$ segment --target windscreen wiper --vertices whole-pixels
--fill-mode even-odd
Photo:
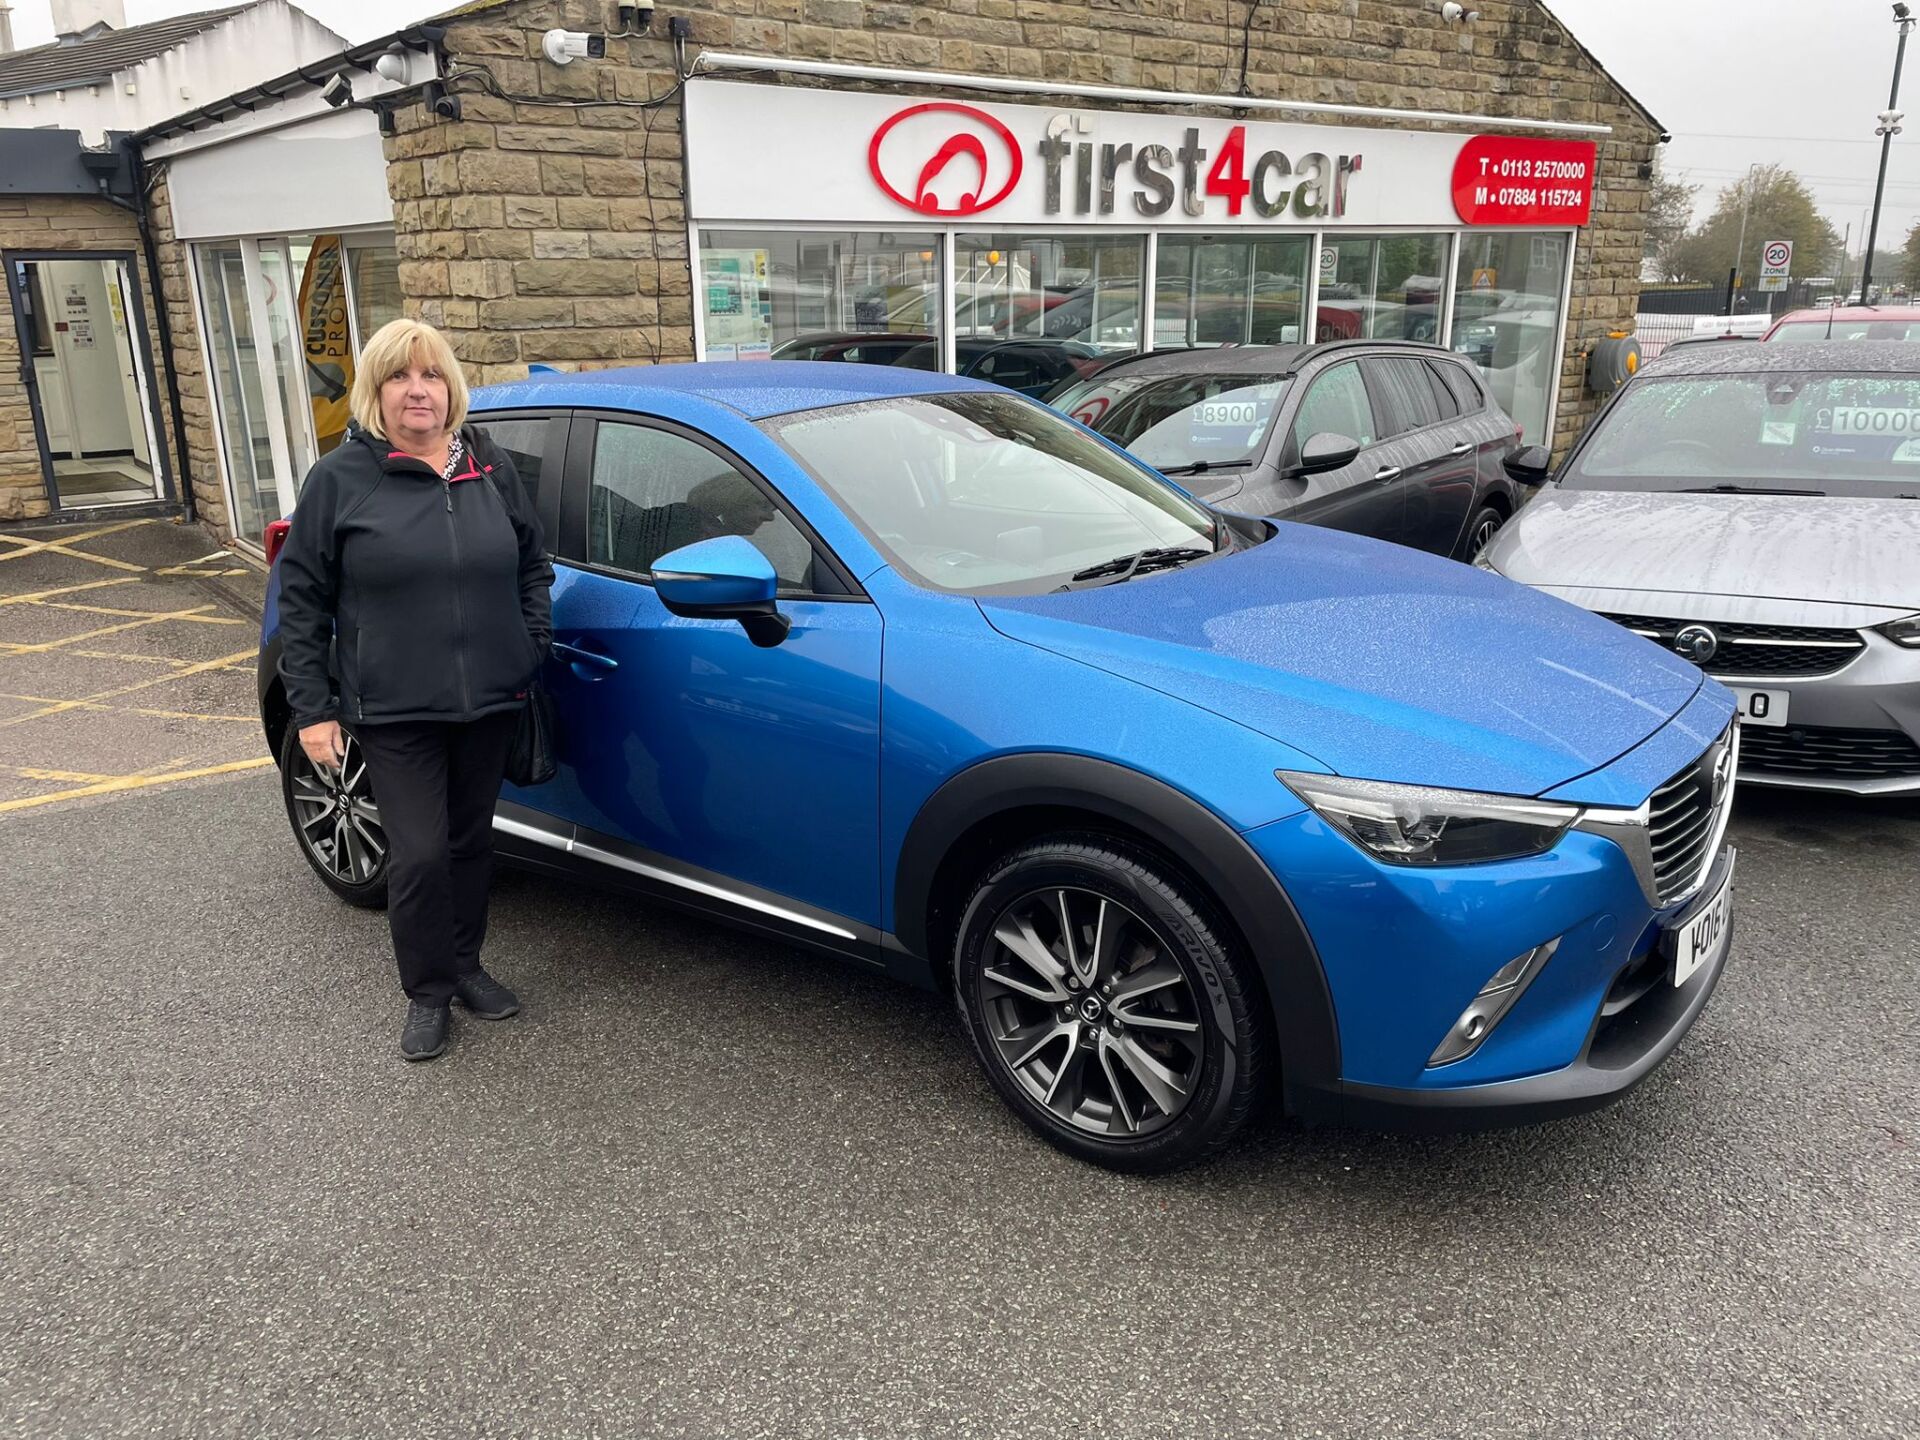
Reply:
[[[1119,583],[1137,574],[1156,569],[1171,568],[1213,555],[1217,551],[1196,547],[1160,547],[1145,549],[1088,567],[1074,573],[1069,583],[1059,588],[1064,591],[1093,583]]]
[[[1731,484],[1719,484],[1710,486],[1686,488],[1676,493],[1756,494],[1767,495],[1825,497],[1827,492],[1821,490],[1799,489],[1788,489],[1758,486],[1743,486]]]
[[[1184,465],[1165,467],[1155,467],[1165,476],[1181,476],[1205,473],[1213,470],[1231,468],[1245,468],[1252,462],[1248,459],[1215,461],[1203,460]]]

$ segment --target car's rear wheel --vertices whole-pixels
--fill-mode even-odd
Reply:
[[[1504,522],[1504,515],[1497,507],[1489,505],[1480,508],[1473,517],[1467,529],[1462,558],[1470,562],[1495,535]]]
[[[337,896],[358,907],[379,908],[386,904],[388,847],[362,749],[349,733],[343,731],[345,754],[338,771],[320,769],[306,755],[291,724],[282,745],[281,767],[284,804],[299,847],[314,871]]]
[[[1243,960],[1201,893],[1152,856],[1098,836],[1054,836],[1028,844],[997,861],[979,883],[964,911],[954,957],[956,999],[977,1057],[998,1093],[1033,1130],[1069,1154],[1118,1170],[1153,1173],[1188,1165],[1221,1149],[1246,1120],[1260,1091],[1267,1046],[1265,1024]]]

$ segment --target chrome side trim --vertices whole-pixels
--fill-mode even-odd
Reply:
[[[573,834],[562,835],[497,814],[492,825],[499,832],[542,845],[665,884],[850,942],[859,939],[854,932],[791,908],[765,901],[741,892],[578,841]]]

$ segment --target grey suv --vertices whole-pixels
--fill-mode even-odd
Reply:
[[[1046,402],[1085,423],[1208,501],[1232,510],[1360,533],[1444,555],[1469,559],[1515,511],[1524,492],[1505,474],[1503,462],[1519,445],[1519,432],[1469,363],[1436,346],[1399,342],[1356,342],[1187,349],[1124,358],[1048,394]]]
[[[1858,340],[1844,343],[1702,344],[1671,352],[1642,370],[1610,403],[1538,496],[1475,562],[1595,611],[1681,655],[1735,689],[1742,709],[1741,777],[1748,782],[1874,795],[1920,795],[1920,345]],[[1547,480],[1547,454],[1530,448],[1510,462],[1517,477]]]

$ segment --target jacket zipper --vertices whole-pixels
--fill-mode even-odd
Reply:
[[[463,715],[471,712],[473,708],[465,658],[465,645],[466,637],[463,606],[460,591],[462,570],[457,527],[452,500],[452,481],[443,476],[443,486],[453,562],[453,590],[456,615],[456,639],[455,658],[460,684]]]

